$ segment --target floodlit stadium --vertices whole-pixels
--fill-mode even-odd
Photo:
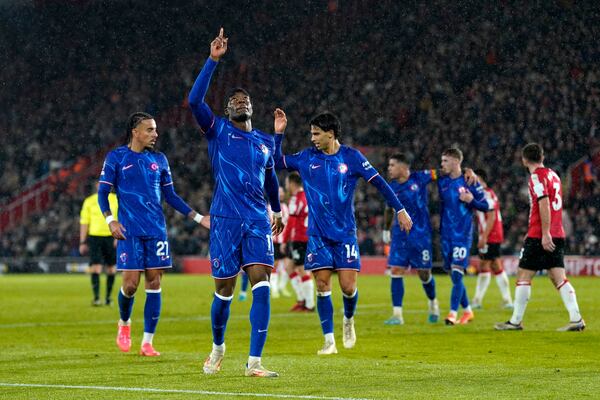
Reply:
[[[482,398],[594,398],[600,387],[597,280],[600,273],[600,113],[600,6],[591,1],[505,2],[435,1],[423,3],[361,0],[257,1],[120,1],[9,0],[0,2],[0,48],[5,61],[0,76],[0,399],[229,398],[317,399]]]

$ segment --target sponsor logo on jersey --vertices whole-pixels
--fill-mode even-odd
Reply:
[[[316,169],[321,167],[321,165],[319,164],[310,164],[310,168],[312,169]]]
[[[362,166],[365,168],[363,169],[367,169],[372,168],[372,167],[369,161],[364,161],[362,164]]]
[[[340,163],[338,166],[338,171],[343,174],[347,173],[348,169],[348,166],[344,163]]]

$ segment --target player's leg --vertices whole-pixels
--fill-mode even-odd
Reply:
[[[112,297],[112,292],[116,276],[116,266],[114,265],[110,265],[106,267],[106,288],[105,305],[109,306],[113,304]]]
[[[116,275],[116,264],[115,266],[116,258],[116,240],[111,237],[107,237],[102,239],[104,240],[103,245],[104,265],[106,265],[106,286],[105,305],[112,305],[112,291]]]
[[[569,315],[570,323],[565,326],[558,329],[560,331],[581,331],[585,329],[585,323],[580,313],[575,291],[574,288],[567,278],[565,273],[563,257],[565,244],[564,239],[554,239],[556,248],[555,251],[547,255],[548,261],[553,267],[548,270],[548,275],[559,292]]]
[[[250,338],[250,350],[245,372],[246,376],[269,377],[278,377],[277,373],[263,368],[261,359],[263,350],[267,337],[268,327],[270,320],[270,275],[274,265],[274,250],[269,220],[244,222],[242,241],[242,265],[249,277],[252,293],[252,304],[250,312],[251,333]]]
[[[297,268],[299,276],[301,276],[300,281],[300,288],[304,301],[303,306],[301,311],[308,312],[315,312],[315,286],[313,278],[311,273],[305,271],[302,265]]]
[[[162,308],[162,295],[161,282],[163,271],[162,269],[147,269],[145,272],[145,290],[146,296],[144,310],[144,331],[141,346],[140,354],[146,356],[158,356],[161,354],[153,349],[153,338],[156,331]]]
[[[509,279],[502,265],[500,257],[498,256],[492,261],[491,268],[493,273],[495,277],[496,282],[501,294],[503,300],[503,304],[505,308],[512,309],[513,305],[510,289]]]
[[[279,279],[278,288],[281,296],[286,297],[292,296],[287,287],[289,280],[290,280],[288,270],[289,269],[287,265],[291,262],[287,249],[288,249],[287,244],[284,244],[281,250],[282,258],[277,266],[279,275]]]
[[[333,272],[332,269],[319,269],[312,272],[315,278],[317,289],[317,309],[324,338],[324,347],[316,354],[323,355],[337,354],[337,350],[335,345],[333,317],[334,311],[331,296],[331,277]],[[310,259],[310,244],[309,247],[309,256],[306,257]]]
[[[130,317],[132,312],[134,301],[134,296],[138,287],[141,275],[144,270],[143,259],[143,247],[137,237],[130,236],[125,240],[119,240],[117,243],[117,269],[122,271],[122,285],[118,294],[118,300],[120,319],[118,323],[118,332],[116,341],[118,346],[121,351],[128,352],[131,346],[130,329],[131,322]]]
[[[279,249],[279,244],[274,244],[275,253],[275,257],[274,266],[270,274],[270,292],[272,297],[276,299],[280,297],[279,288],[280,265],[280,261],[282,261],[281,255]]]
[[[391,317],[384,321],[384,324],[389,325],[400,325],[404,324],[402,308],[403,304],[404,290],[404,276],[406,269],[406,267],[395,266],[389,265],[391,282],[391,296],[393,312]]]
[[[492,260],[486,259],[484,254],[480,252],[480,264],[478,273],[477,278],[476,288],[472,303],[474,308],[481,308],[482,306],[483,299],[488,288],[490,283],[492,274],[491,269]]]
[[[102,269],[102,265],[98,263],[90,264],[89,270],[90,272],[91,284],[93,295],[92,306],[101,306],[102,304],[100,297],[100,276]]]
[[[345,348],[354,348],[356,341],[356,336],[354,324],[354,316],[358,300],[358,294],[357,283],[358,271],[354,270],[343,270],[341,269],[337,271],[340,287],[342,291],[344,306],[343,331],[343,344]]]
[[[409,264],[413,266],[417,269],[419,277],[421,281],[423,289],[428,299],[428,321],[431,323],[438,323],[440,313],[439,308],[439,303],[436,296],[436,283],[432,272],[432,261],[431,256],[432,252],[431,239],[429,236],[420,241],[411,245],[410,250]]]
[[[215,282],[215,291],[211,308],[211,322],[213,338],[212,350],[204,363],[203,368],[204,374],[213,374],[219,372],[226,348],[225,343],[225,333],[230,312],[230,308],[233,297],[237,277],[240,272],[240,267],[242,263],[241,250],[242,231],[241,226],[241,220],[223,218],[211,215],[210,238],[211,272]]]
[[[238,296],[238,300],[241,301],[245,301],[247,298],[247,292],[249,281],[247,274],[245,272],[241,272],[240,274],[241,278],[240,290]]]
[[[306,243],[302,248],[302,243],[298,242],[292,242],[288,244],[289,249],[289,253],[291,257],[290,262],[286,266],[289,270],[289,279],[296,296],[297,301],[290,311],[295,312],[299,312],[304,311],[306,307],[305,292],[305,286],[303,283],[302,279],[305,273],[303,266],[306,253]],[[314,293],[313,296],[313,307],[314,309]],[[314,284],[313,286],[313,292],[314,290]]]

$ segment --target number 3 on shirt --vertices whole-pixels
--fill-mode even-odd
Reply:
[[[346,250],[346,258],[349,259],[354,258],[358,258],[358,251],[357,253],[356,245],[353,244],[353,245],[346,244],[345,246]]]

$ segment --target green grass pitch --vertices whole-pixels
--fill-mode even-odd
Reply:
[[[546,277],[536,277],[522,332],[495,332],[492,328],[494,322],[506,320],[510,313],[500,308],[500,298],[494,280],[490,285],[483,310],[476,311],[476,321],[466,326],[447,327],[442,324],[427,324],[426,299],[416,276],[406,277],[405,326],[384,326],[383,322],[390,314],[389,278],[382,276],[360,276],[359,281],[359,304],[356,318],[357,344],[353,350],[343,349],[341,337],[342,303],[339,290],[334,290],[335,330],[339,354],[325,357],[316,356],[323,340],[316,314],[293,314],[288,312],[292,299],[274,299],[268,340],[263,358],[265,367],[281,372],[277,379],[247,378],[243,376],[249,341],[248,313],[251,301],[234,301],[226,336],[227,352],[221,372],[214,376],[203,376],[201,365],[211,346],[210,313],[213,284],[209,277],[167,274],[163,282],[163,310],[154,344],[163,356],[151,360],[136,355],[143,329],[143,289],[138,292],[134,308],[132,335],[134,345],[130,354],[120,353],[114,344],[118,307],[91,308],[89,277],[80,275],[0,275],[0,399],[234,399],[270,398],[371,399],[506,398],[517,399],[600,398],[600,296],[597,278],[573,278],[581,310],[588,323],[586,331],[561,333],[554,330],[569,321],[559,295]],[[443,319],[447,310],[451,282],[447,276],[436,276]],[[474,292],[475,278],[466,278],[469,294]]]

